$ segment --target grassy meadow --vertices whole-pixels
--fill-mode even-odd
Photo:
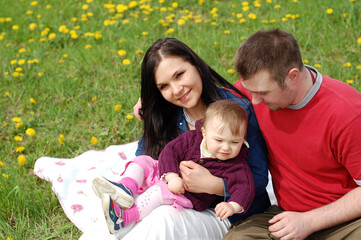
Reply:
[[[32,172],[35,161],[42,156],[71,158],[91,149],[103,149],[110,145],[129,143],[140,138],[142,123],[133,116],[133,107],[140,94],[140,65],[145,52],[152,43],[163,37],[175,37],[187,44],[218,72],[232,83],[237,80],[233,65],[233,57],[239,45],[252,33],[261,29],[281,28],[292,33],[298,41],[306,64],[316,67],[321,73],[348,83],[360,91],[361,65],[361,0],[269,0],[249,1],[227,0],[181,0],[177,1],[157,0],[37,0],[0,0],[0,202],[0,240],[23,239],[78,239],[82,234],[66,217],[49,183],[36,177]]]

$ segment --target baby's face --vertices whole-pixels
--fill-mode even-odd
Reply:
[[[229,126],[226,124],[220,124],[220,120],[217,118],[212,118],[207,121],[206,126],[202,127],[203,136],[206,142],[206,146],[208,151],[214,156],[220,160],[226,160],[231,159],[237,156],[244,142],[244,138],[246,130],[246,126],[240,126],[240,134],[235,136],[230,130]],[[224,128],[221,131],[221,126]]]

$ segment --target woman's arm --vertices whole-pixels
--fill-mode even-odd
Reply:
[[[211,174],[209,170],[198,164],[192,161],[182,161],[179,166],[181,175],[185,186],[185,189],[190,192],[199,193],[203,193],[214,194],[220,196],[224,196],[224,183],[222,178],[216,177]]]

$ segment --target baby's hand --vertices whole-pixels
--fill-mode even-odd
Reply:
[[[183,185],[183,181],[180,177],[176,177],[169,180],[171,181],[168,181],[168,188],[172,193],[177,194],[184,194],[185,191]]]
[[[218,204],[217,204],[215,209],[216,215],[216,216],[221,218],[223,220],[242,210],[242,207],[238,204],[234,202],[222,202]]]

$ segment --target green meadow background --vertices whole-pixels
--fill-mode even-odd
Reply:
[[[175,37],[186,43],[211,66],[232,83],[237,80],[233,65],[233,57],[239,45],[252,33],[261,29],[281,28],[292,33],[299,42],[305,64],[316,67],[321,73],[346,82],[360,91],[361,63],[361,0],[270,0],[246,1],[226,0],[222,1],[190,0],[169,1],[163,0],[142,0],[138,1],[120,0],[0,0],[0,239],[78,239],[82,234],[65,216],[56,197],[52,192],[50,183],[40,179],[33,174],[33,167],[36,160],[43,156],[71,158],[91,149],[103,149],[110,145],[126,143],[140,139],[142,123],[133,116],[133,107],[140,94],[140,65],[145,52],[152,43],[163,37]]]

